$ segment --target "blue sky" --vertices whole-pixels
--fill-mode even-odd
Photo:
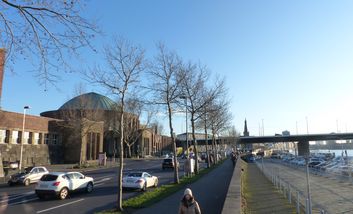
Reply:
[[[139,1],[135,0],[118,1],[110,0],[102,1],[90,0],[83,11],[84,17],[97,19],[104,36],[98,36],[94,42],[99,50],[109,39],[111,35],[121,35],[144,47],[149,58],[155,54],[155,42],[162,41],[186,60],[198,61],[207,65],[212,72],[226,77],[231,99],[231,110],[234,116],[234,124],[239,131],[243,132],[243,120],[247,117],[250,134],[259,135],[259,126],[263,118],[265,134],[270,135],[286,130],[296,133],[296,121],[299,133],[306,133],[306,124],[305,117],[308,117],[309,133],[337,132],[337,123],[339,132],[353,131],[353,52],[353,1],[284,1],[280,0],[274,1],[197,0],[193,1],[187,0],[170,1],[160,0]],[[37,115],[41,112],[58,108],[73,95],[74,87],[81,82],[86,84],[87,91],[95,91],[105,94],[104,90],[86,83],[79,74],[63,74],[62,79],[55,87],[51,87],[46,91],[39,85],[32,73],[26,72],[28,68],[25,63],[15,64],[15,73],[6,72],[3,91],[2,106],[5,110],[21,112],[24,105],[32,105],[30,113]],[[77,69],[83,70],[94,64],[103,64],[101,52],[93,53],[88,50],[82,50],[83,60],[76,64]],[[185,131],[183,115],[177,115],[176,120],[176,132]]]

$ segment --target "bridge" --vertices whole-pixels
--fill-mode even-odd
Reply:
[[[243,136],[239,137],[237,143],[240,144],[245,144],[268,143],[274,143],[293,142],[297,142],[298,144],[298,155],[302,156],[306,156],[310,154],[309,145],[309,141],[316,141],[339,140],[348,140],[353,139],[353,133],[332,133],[328,134],[317,134],[295,135],[291,135],[285,136],[281,135],[271,136]]]

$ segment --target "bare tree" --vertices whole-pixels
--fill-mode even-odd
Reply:
[[[198,159],[198,153],[196,137],[195,133],[196,127],[196,123],[203,115],[206,107],[207,110],[207,105],[215,100],[223,94],[225,90],[224,87],[224,80],[218,80],[213,83],[212,87],[207,88],[207,83],[209,75],[206,67],[190,63],[185,66],[184,67],[186,75],[183,82],[183,88],[182,86],[183,93],[188,99],[187,109],[191,116],[191,122],[192,132],[193,144],[196,160],[195,172],[198,173],[199,168]]]
[[[18,60],[27,60],[32,63],[39,79],[41,83],[54,82],[57,80],[59,71],[66,70],[70,68],[68,63],[71,56],[77,56],[81,48],[87,46],[94,50],[91,44],[92,39],[98,31],[96,26],[81,16],[81,11],[84,5],[78,0],[59,1],[55,0],[0,0],[0,46],[7,48],[7,59],[14,64]]]
[[[119,116],[118,123],[113,127],[114,131],[119,133],[120,137],[119,148],[120,155],[118,178],[119,189],[118,193],[117,208],[118,212],[123,210],[122,203],[122,181],[123,171],[124,149],[124,127],[125,105],[126,99],[133,94],[137,93],[136,89],[139,84],[140,78],[145,69],[145,63],[144,50],[141,48],[132,44],[126,40],[121,38],[119,39],[115,39],[111,45],[105,48],[105,55],[108,68],[103,70],[99,66],[92,70],[87,75],[93,83],[97,83],[107,89],[111,93],[119,97],[118,105],[116,110]]]
[[[212,141],[213,151],[215,155],[215,159],[217,163],[218,161],[218,147],[216,141],[216,136],[220,134],[221,132],[225,130],[231,126],[232,116],[230,112],[229,111],[229,102],[223,97],[219,99],[214,101],[211,105],[210,109],[211,109],[208,122],[209,121],[212,134]]]
[[[158,49],[159,53],[155,60],[153,67],[150,72],[151,78],[153,81],[149,88],[152,92],[152,103],[162,106],[166,111],[168,116],[169,124],[170,136],[172,140],[173,147],[174,161],[174,166],[177,166],[177,158],[176,143],[174,131],[173,126],[173,113],[177,106],[178,100],[181,95],[180,87],[181,87],[184,76],[182,68],[182,62],[176,53],[169,51],[165,48],[163,44],[159,44]],[[178,167],[174,167],[174,182],[179,183]]]
[[[131,157],[132,153],[131,149],[140,138],[145,130],[147,130],[149,127],[154,114],[154,112],[150,105],[148,108],[145,108],[145,105],[140,98],[134,97],[135,98],[131,98],[126,101],[126,108],[129,112],[130,118],[129,117],[129,122],[124,123],[124,144],[126,145],[127,149],[128,152],[127,157]],[[143,126],[139,126],[139,122],[136,118],[141,118],[143,115],[145,118],[145,122]],[[144,115],[142,114],[145,113]]]

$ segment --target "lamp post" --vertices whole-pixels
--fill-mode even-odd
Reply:
[[[31,106],[24,106],[23,113],[23,118],[22,131],[21,142],[20,153],[20,157],[19,170],[23,169],[22,168],[23,151],[23,145],[25,137],[24,138],[25,131],[24,133],[25,125],[26,110],[31,108],[29,107]]]
[[[185,119],[186,127],[186,148],[188,152],[188,146],[189,148],[188,141],[188,121],[187,117],[188,119],[187,114],[187,97],[186,95],[182,95],[181,97],[180,95],[180,99],[184,99],[185,101],[185,113],[186,121]]]

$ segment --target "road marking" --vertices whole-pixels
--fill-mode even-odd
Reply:
[[[49,208],[44,210],[38,211],[36,212],[37,214],[49,211],[55,209],[65,206],[80,202],[84,200],[83,198],[81,199],[67,203],[57,206]]]
[[[14,205],[26,203],[31,201],[38,200],[38,198],[36,197],[34,198],[25,200],[18,202],[12,203],[1,205],[2,206],[13,206]]]
[[[104,176],[95,178],[93,179],[96,180],[110,177],[111,178],[113,176],[109,175],[108,176]]]
[[[104,185],[104,183],[100,183],[96,185],[93,186],[97,187],[103,185]]]
[[[29,195],[34,194],[34,191],[29,191],[31,192],[27,192],[22,194],[17,194],[12,196],[8,196],[8,199],[7,199],[0,201],[0,203],[6,203],[13,200],[20,198],[25,197]]]
[[[101,183],[105,181],[111,180],[111,178],[105,178],[99,181],[94,182],[97,183],[95,184]]]

